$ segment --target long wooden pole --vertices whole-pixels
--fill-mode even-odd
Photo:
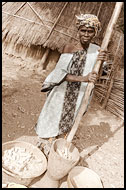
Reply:
[[[67,140],[67,144],[71,143],[72,140],[77,130],[81,119],[83,115],[86,110],[88,104],[89,98],[94,87],[94,83],[90,82],[87,87],[82,103],[80,109],[76,118],[73,126],[66,140]],[[113,28],[116,23],[120,13],[123,3],[124,2],[116,2],[115,8],[112,15],[107,28],[103,41],[101,47],[101,51],[107,50],[107,48],[113,29]],[[98,60],[97,59],[95,66],[94,65],[94,70],[97,74],[99,71],[100,67],[102,63],[102,61]]]

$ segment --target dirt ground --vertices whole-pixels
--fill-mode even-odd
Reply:
[[[16,57],[12,55],[4,54],[3,53],[2,75],[2,143],[13,140],[22,140],[33,143],[32,144],[36,145],[37,141],[37,136],[34,130],[35,125],[46,98],[46,94],[40,92],[41,88],[42,82],[50,71],[54,68],[54,65],[50,65],[47,67],[47,71],[42,71],[41,75],[36,74],[35,68],[32,68],[32,62],[23,60],[21,57]],[[89,107],[88,111],[82,119],[78,130],[73,140],[73,144],[77,147],[81,155],[79,165],[86,166],[94,170],[101,178],[103,182],[105,188],[124,188],[124,130],[123,121],[105,110],[102,110],[100,106],[93,97],[92,101]]]

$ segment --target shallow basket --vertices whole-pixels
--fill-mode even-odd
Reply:
[[[103,185],[101,180],[99,176],[92,170],[86,167],[80,166],[75,166],[69,173],[67,179],[68,188],[103,188]]]
[[[14,147],[26,148],[26,152],[27,151],[31,153],[33,153],[33,154],[36,158],[37,159],[42,160],[42,164],[39,171],[32,173],[32,175],[30,177],[20,176],[9,171],[4,168],[4,165],[2,165],[2,183],[16,183],[27,186],[30,184],[33,179],[41,175],[46,171],[47,167],[47,160],[45,156],[42,152],[42,151],[38,149],[38,148],[31,144],[26,142],[18,141],[9,141],[11,142],[7,142],[2,145],[2,156],[4,155],[4,151],[10,149]]]

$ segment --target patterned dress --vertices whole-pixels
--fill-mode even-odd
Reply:
[[[51,91],[48,95],[37,122],[36,128],[35,129],[38,136],[42,138],[46,138],[55,137],[61,134],[69,132],[73,125],[80,108],[88,83],[86,82],[69,82],[63,79],[67,76],[65,75],[69,74],[79,76],[85,76],[90,72],[91,72],[93,68],[97,58],[99,46],[98,46],[94,44],[90,44],[88,50],[81,50],[77,52],[73,53],[62,53],[57,63],[55,68],[47,77],[43,83],[43,84],[42,88],[43,92]],[[89,101],[90,103],[90,99],[89,97]]]

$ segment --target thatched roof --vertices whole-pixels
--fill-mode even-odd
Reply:
[[[77,30],[75,24],[76,20],[75,19],[75,14],[86,13],[90,13],[98,15],[100,22],[101,20],[102,30],[99,36],[95,41],[96,43],[101,44],[105,31],[112,14],[113,10],[115,6],[115,2],[9,2],[3,3],[2,10],[3,14],[2,15],[2,29],[3,41],[7,42],[11,42],[15,44],[15,45],[19,44],[23,44],[24,46],[29,47],[32,45],[42,45],[40,46],[51,48],[52,50],[56,49],[60,52],[62,52],[63,46],[69,42],[77,42]],[[53,26],[57,20],[55,27]],[[55,29],[51,31],[52,27]],[[62,14],[60,14],[62,9]],[[22,7],[20,6],[25,5]]]

